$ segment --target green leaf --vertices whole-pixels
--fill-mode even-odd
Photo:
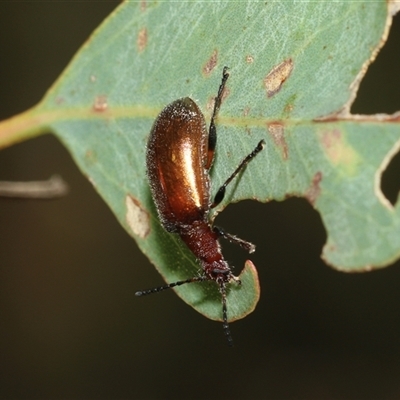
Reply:
[[[0,125],[0,143],[21,140],[50,128],[68,148],[81,169],[109,205],[118,219],[169,283],[194,276],[199,268],[196,261],[177,236],[166,232],[160,226],[150,194],[145,172],[145,151],[147,138],[154,119],[164,106],[181,97],[190,96],[197,102],[208,120],[225,65],[230,67],[230,78],[217,123],[218,137],[217,154],[212,173],[213,193],[263,137],[267,143],[266,148],[228,188],[227,196],[218,211],[231,202],[249,198],[261,201],[283,200],[289,196],[306,197],[319,213],[328,234],[322,257],[333,267],[345,271],[362,271],[387,265],[400,256],[400,213],[398,204],[393,208],[380,192],[380,174],[400,145],[399,116],[351,116],[349,110],[362,76],[386,38],[391,21],[387,3],[383,0],[368,3],[349,1],[262,2],[246,1],[178,2],[148,1],[123,3],[91,37],[37,107]],[[249,262],[241,276],[243,285],[230,285],[228,297],[229,319],[241,319],[255,308],[260,293],[256,271]],[[179,296],[201,313],[212,319],[221,319],[221,301],[216,284],[210,282],[183,286],[176,290]],[[13,139],[7,139],[6,130],[14,133]]]

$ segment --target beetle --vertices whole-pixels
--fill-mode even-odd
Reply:
[[[204,116],[196,103],[189,97],[179,99],[166,106],[157,117],[152,127],[148,141],[146,157],[147,174],[153,199],[156,206],[161,224],[168,232],[178,234],[182,240],[196,257],[202,268],[202,275],[151,289],[135,292],[136,296],[148,295],[188,283],[206,281],[215,281],[221,294],[223,330],[231,347],[233,342],[229,326],[226,299],[226,285],[233,281],[240,284],[239,278],[234,275],[229,265],[222,255],[219,239],[221,237],[239,245],[251,253],[255,251],[255,245],[228,233],[212,224],[210,217],[210,210],[220,204],[224,197],[227,186],[264,147],[265,141],[261,140],[254,149],[243,159],[235,170],[218,190],[212,202],[211,200],[209,172],[213,162],[217,138],[215,122],[221,103],[226,82],[229,76],[228,68],[224,67],[218,93],[215,99],[213,111],[208,132]]]

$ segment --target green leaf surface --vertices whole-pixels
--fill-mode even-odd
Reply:
[[[348,111],[363,73],[385,39],[391,22],[387,1],[372,2],[286,1],[279,2],[229,1],[159,2],[145,1],[123,3],[90,38],[42,101],[30,114],[52,130],[68,148],[81,169],[109,205],[118,219],[168,282],[186,279],[198,273],[198,264],[176,235],[165,232],[159,224],[145,174],[145,147],[153,121],[164,106],[181,97],[190,96],[197,102],[209,121],[223,66],[230,66],[230,76],[217,124],[218,136],[217,155],[211,175],[214,192],[261,139],[266,140],[266,147],[231,186],[219,211],[230,202],[250,198],[265,202],[295,196],[306,197],[320,214],[327,232],[327,240],[322,257],[335,268],[351,272],[386,266],[400,256],[400,213],[398,204],[392,208],[380,191],[380,174],[390,158],[400,147],[399,117],[395,116],[353,117]],[[253,310],[260,294],[256,271],[249,262],[241,277],[243,285],[230,285],[228,297],[229,319],[240,319]],[[179,296],[201,313],[212,319],[221,319],[220,295],[214,282],[182,286],[176,290]]]

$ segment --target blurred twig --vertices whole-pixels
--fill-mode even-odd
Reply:
[[[45,181],[14,182],[6,181],[0,181],[0,196],[3,197],[25,198],[34,199],[48,199],[60,197],[66,195],[69,189],[67,184],[59,175],[54,175]]]

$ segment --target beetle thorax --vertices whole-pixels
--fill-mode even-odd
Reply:
[[[196,256],[202,260],[209,259],[211,261],[217,260],[222,257],[220,246],[218,242],[218,237],[209,224],[204,218],[200,220],[194,221],[190,224],[181,224],[178,229],[178,233],[189,248]]]

